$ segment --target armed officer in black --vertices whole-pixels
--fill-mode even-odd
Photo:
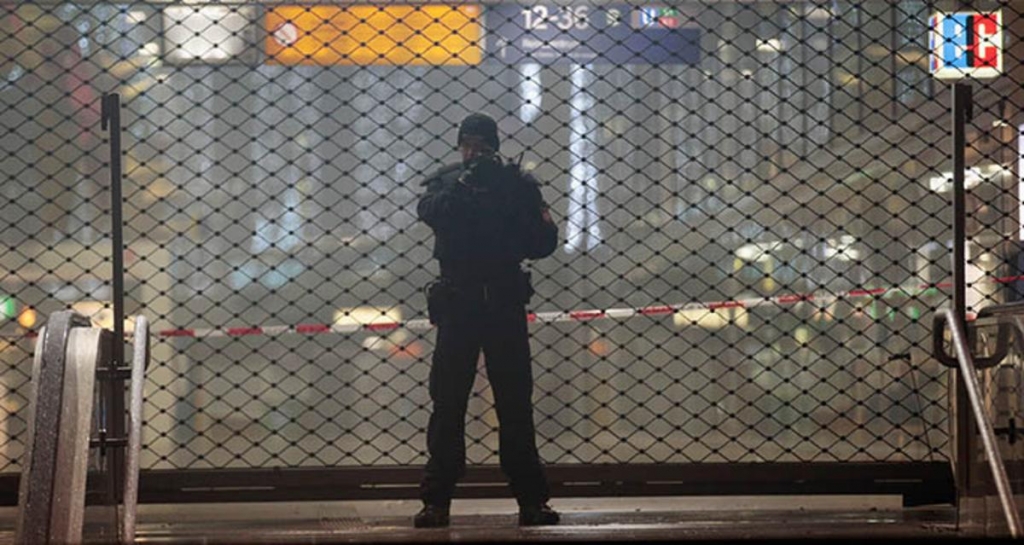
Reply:
[[[549,256],[557,246],[558,233],[535,179],[514,165],[505,163],[497,154],[499,143],[495,120],[483,114],[473,114],[462,120],[457,139],[463,162],[447,166],[429,177],[417,209],[419,217],[435,231],[434,256],[439,260],[441,278],[428,289],[428,311],[437,333],[429,385],[433,408],[427,432],[429,459],[420,489],[424,507],[414,518],[415,527],[448,526],[449,508],[456,482],[465,472],[465,415],[479,355],[482,349],[499,422],[500,462],[519,505],[519,525],[557,524],[559,515],[548,506],[549,490],[536,447],[533,417],[531,359],[525,306],[533,292],[528,274],[520,269],[521,261]]]

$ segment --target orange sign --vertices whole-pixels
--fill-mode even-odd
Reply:
[[[482,56],[481,40],[480,7],[475,5],[361,5],[357,6],[278,6],[268,8],[266,18],[268,63],[290,65],[472,65],[480,63]]]

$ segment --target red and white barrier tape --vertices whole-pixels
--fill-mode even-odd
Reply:
[[[836,293],[822,292],[742,299],[726,301],[698,302],[630,308],[577,310],[530,313],[526,317],[530,323],[548,323],[579,322],[606,319],[621,319],[642,316],[669,315],[679,311],[696,310],[716,310],[738,308],[754,308],[764,306],[792,305],[804,302],[814,302],[823,306],[839,300],[875,297],[902,291],[911,294],[934,288],[949,289],[953,283],[943,283],[868,289],[855,289]],[[238,337],[255,335],[274,336],[285,334],[342,334],[362,331],[377,332],[387,332],[402,328],[413,330],[427,330],[433,327],[426,318],[404,321],[340,324],[308,324],[219,328],[184,328],[160,330],[154,333],[160,337],[182,337],[195,338]],[[1024,279],[1024,274],[982,281],[973,284],[1006,283]],[[21,335],[5,337],[33,338],[39,334],[34,330]]]

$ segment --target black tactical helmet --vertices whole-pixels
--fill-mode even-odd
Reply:
[[[458,143],[461,144],[465,135],[475,135],[481,137],[497,152],[500,144],[497,131],[497,125],[494,119],[487,115],[482,113],[473,113],[464,118],[459,126],[458,135]]]

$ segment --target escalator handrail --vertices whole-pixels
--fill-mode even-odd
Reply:
[[[1016,301],[1012,302],[990,305],[983,308],[978,312],[978,319],[982,318],[1012,315],[1024,315],[1024,301]]]
[[[128,434],[128,442],[125,459],[125,472],[123,500],[124,504],[123,509],[120,534],[122,543],[135,543],[139,483],[139,472],[142,437],[143,403],[145,375],[149,360],[150,352],[148,319],[141,315],[135,318],[133,341],[133,355],[131,369],[131,376],[128,391],[129,401],[126,430]]]

